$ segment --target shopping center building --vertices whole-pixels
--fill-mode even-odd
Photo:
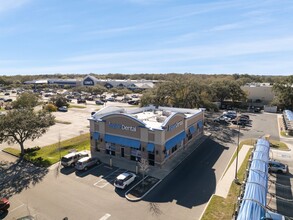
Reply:
[[[139,161],[143,158],[147,159],[150,165],[161,167],[166,161],[171,159],[178,152],[187,148],[201,137],[203,133],[204,114],[202,110],[196,109],[187,109],[177,108],[148,106],[148,107],[133,109],[126,109],[118,107],[105,107],[94,114],[90,117],[91,149],[92,155],[98,157],[102,154],[107,154],[115,160],[115,157],[124,158],[127,160]]]

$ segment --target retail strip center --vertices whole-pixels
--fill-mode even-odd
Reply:
[[[203,134],[203,129],[204,115],[202,110],[196,109],[189,109],[162,107],[149,106],[147,107],[132,109],[125,109],[118,107],[106,107],[93,114],[90,119],[91,147],[91,152],[93,156],[99,156],[99,154],[109,154],[110,156],[124,158],[130,160],[138,161],[142,158],[147,159],[150,165],[161,167],[167,159],[171,159],[179,150],[187,148],[199,139]]]

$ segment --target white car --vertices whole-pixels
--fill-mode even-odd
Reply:
[[[84,157],[88,157],[89,155],[89,153],[85,151],[80,151],[82,152],[72,152],[66,155],[61,158],[61,163],[64,167],[75,166],[75,163],[80,159]]]
[[[129,172],[125,172],[117,176],[114,182],[114,186],[117,188],[125,189],[125,187],[129,185],[135,180],[136,176],[135,174]]]
[[[80,159],[79,159],[76,164],[75,168],[80,171],[82,170],[86,170],[91,167],[97,164],[100,164],[101,163],[99,159],[94,157],[84,157]]]

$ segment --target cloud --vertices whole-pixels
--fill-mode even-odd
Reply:
[[[29,3],[30,2],[32,1],[30,0],[0,0],[0,12],[3,13],[14,9],[19,8]]]

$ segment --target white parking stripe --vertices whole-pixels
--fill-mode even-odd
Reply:
[[[105,215],[99,219],[100,220],[107,220],[111,215],[107,213]]]
[[[113,178],[111,181],[104,180],[106,179],[110,176],[117,172],[121,172],[120,171],[125,169],[118,169],[112,172],[95,183],[92,185],[97,186],[99,183],[99,186],[97,187],[103,188],[108,185],[108,184],[114,180]],[[102,184],[103,180],[105,182],[107,182]]]
[[[23,206],[25,205],[23,204],[11,210],[9,210],[10,213]]]

